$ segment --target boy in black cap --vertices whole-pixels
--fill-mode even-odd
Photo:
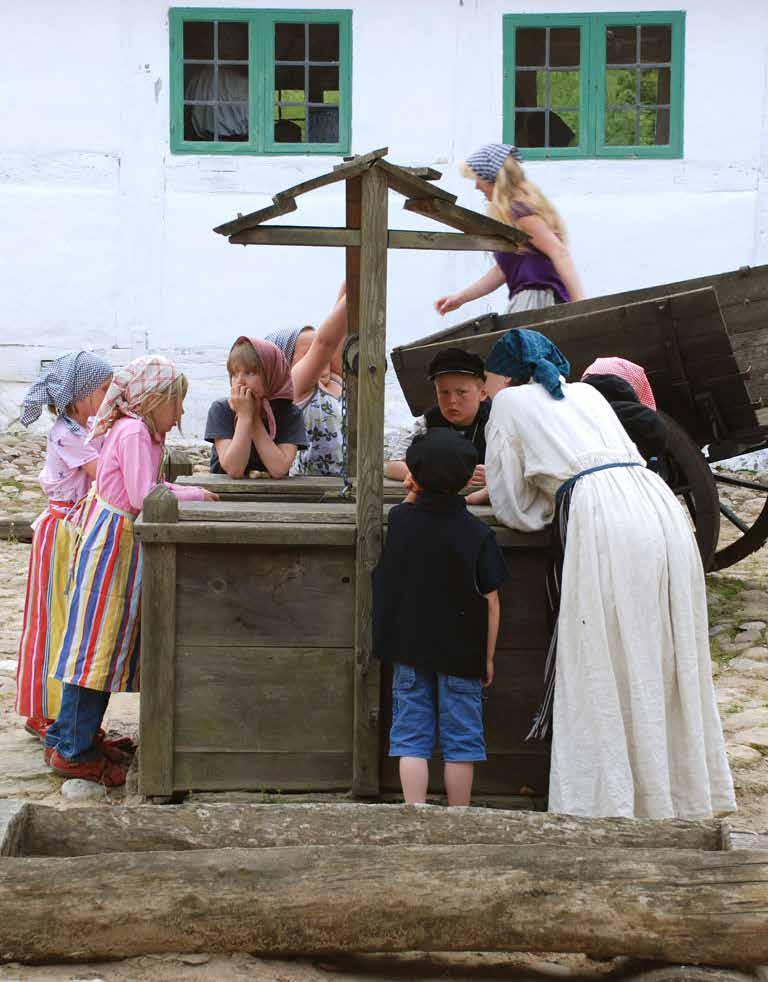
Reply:
[[[490,412],[491,403],[485,396],[484,384],[485,380],[483,359],[459,347],[448,347],[438,352],[429,364],[428,376],[434,383],[438,403],[415,420],[411,431],[403,435],[390,449],[390,459],[385,462],[385,477],[397,480],[405,480],[408,472],[405,458],[407,449],[415,437],[435,428],[450,428],[470,440],[478,452],[478,462],[469,482],[473,487],[483,487],[485,483],[484,467],[485,459],[485,428]]]
[[[415,439],[406,456],[414,500],[396,506],[389,512],[387,537],[381,560],[374,574],[374,655],[393,664],[393,705],[389,756],[400,757],[400,776],[406,803],[424,803],[427,791],[428,767],[438,730],[449,805],[466,805],[470,802],[474,762],[486,759],[482,717],[482,688],[493,681],[493,663],[499,620],[498,588],[508,574],[493,531],[469,512],[459,492],[467,483],[478,461],[474,444],[445,426]]]

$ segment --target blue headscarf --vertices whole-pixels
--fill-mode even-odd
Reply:
[[[502,336],[494,345],[485,363],[486,371],[526,382],[532,378],[544,387],[553,398],[561,400],[564,396],[560,381],[560,375],[567,377],[570,371],[570,364],[556,345],[538,331],[523,329],[512,329]]]
[[[80,351],[54,360],[45,368],[38,379],[30,388],[23,399],[19,420],[23,426],[28,426],[40,417],[43,406],[52,405],[59,416],[65,414],[68,406],[85,398],[93,392],[104,382],[113,377],[113,367],[102,358],[90,352]]]
[[[307,325],[297,328],[285,328],[266,335],[266,340],[270,341],[278,347],[284,355],[290,367],[292,361],[298,339],[302,332],[307,329]]]

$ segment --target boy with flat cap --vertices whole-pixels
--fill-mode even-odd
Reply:
[[[486,397],[484,387],[485,379],[483,359],[456,346],[441,349],[433,358],[428,369],[428,377],[434,383],[437,403],[422,416],[415,419],[411,430],[398,439],[390,448],[390,459],[385,462],[385,477],[396,480],[405,480],[408,472],[405,459],[407,449],[416,437],[436,428],[452,429],[472,442],[478,452],[478,461],[469,483],[474,487],[485,487],[485,428],[490,412],[491,403]]]
[[[449,428],[438,427],[415,439],[407,452],[409,499],[390,510],[385,547],[374,575],[374,656],[393,665],[390,756],[400,757],[400,777],[406,804],[425,803],[428,780],[428,763],[438,735],[444,766],[444,778],[449,805],[469,805],[475,761],[486,760],[482,713],[482,688],[491,685],[500,611],[498,589],[508,572],[492,529],[470,513],[459,491],[465,487],[478,461],[474,443]]]

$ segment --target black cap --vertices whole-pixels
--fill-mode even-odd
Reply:
[[[406,464],[413,477],[424,490],[445,493],[457,493],[466,486],[478,462],[478,454],[473,442],[448,427],[437,427],[414,439],[406,454]]]
[[[482,357],[457,347],[449,347],[440,350],[429,363],[428,376],[431,380],[442,374],[455,373],[468,374],[485,380],[484,363]]]

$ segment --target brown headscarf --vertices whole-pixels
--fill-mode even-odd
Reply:
[[[261,404],[261,414],[270,438],[274,440],[276,433],[276,423],[270,400],[275,399],[286,399],[293,402],[294,393],[290,366],[283,353],[274,343],[258,338],[239,336],[231,346],[246,342],[256,350],[263,369],[265,395]]]

